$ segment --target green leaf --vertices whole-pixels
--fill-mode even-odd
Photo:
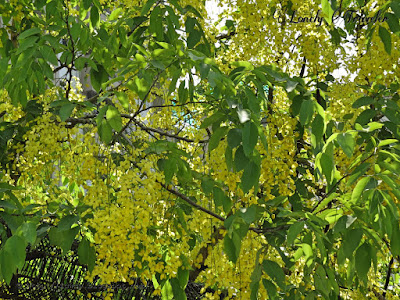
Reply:
[[[71,26],[70,30],[71,36],[74,41],[78,41],[77,40],[81,32],[81,25],[79,23],[75,23]]]
[[[108,74],[102,65],[97,65],[97,70],[96,70],[93,68],[91,68],[90,73],[91,83],[94,89],[98,92],[100,92],[101,88],[101,85],[108,80],[109,76]]]
[[[106,118],[111,127],[117,132],[121,131],[122,129],[122,121],[120,113],[117,108],[113,107],[115,106],[110,105],[107,110],[106,114]]]
[[[19,226],[15,234],[16,235],[21,237],[25,239],[26,242],[32,245],[33,245],[36,240],[37,235],[36,230],[36,224],[31,222],[24,222],[23,224]]]
[[[230,198],[231,197],[229,197],[225,195],[226,196],[222,198],[222,204],[224,212],[228,214],[229,213],[231,209],[233,204]]]
[[[160,7],[161,6],[156,6],[152,11],[150,15],[150,23],[149,30],[150,32],[155,34],[158,39],[162,39],[163,35],[163,13]]]
[[[33,35],[36,35],[41,33],[41,30],[39,28],[35,27],[36,28],[31,28],[21,33],[18,37],[19,40],[21,40]]]
[[[252,153],[254,148],[257,143],[258,139],[258,131],[257,127],[254,123],[250,121],[251,122],[246,122],[243,129],[242,129],[243,149],[244,153],[248,158]]]
[[[325,124],[324,119],[320,114],[316,114],[311,126],[312,126],[312,134],[316,137],[317,141],[320,141],[322,137],[325,132],[325,128],[326,128]]]
[[[296,87],[299,83],[299,82],[291,80],[288,79],[285,85],[285,88],[288,93],[292,92]]]
[[[174,299],[179,300],[185,300],[187,299],[186,294],[184,288],[181,287],[180,282],[177,278],[171,278],[170,281],[174,298]]]
[[[29,48],[33,47],[36,43],[36,41],[40,38],[36,36],[32,36],[26,39],[22,40],[17,50],[16,54],[18,55],[23,52]]]
[[[350,186],[362,176],[363,176],[370,167],[372,165],[369,163],[362,163],[362,164],[356,167],[349,178],[347,182],[347,185]]]
[[[147,149],[145,151],[146,154],[151,153],[160,154],[164,152],[170,151],[171,152],[178,153],[185,156],[186,153],[183,151],[178,150],[177,146],[175,143],[165,140],[158,140],[156,141],[151,143]]]
[[[375,101],[373,98],[366,96],[365,96],[356,100],[352,105],[353,108],[358,108],[364,106],[370,105],[376,102]]]
[[[322,12],[324,13],[325,17],[324,17],[328,24],[331,25],[332,21],[332,17],[334,12],[330,4],[330,1],[328,0],[321,0],[322,8]]]
[[[7,239],[7,240],[4,246],[4,247],[3,251],[8,255],[8,259],[10,259],[15,267],[21,270],[23,267],[25,263],[26,251],[26,244],[24,238],[21,237],[16,235],[14,235]]]
[[[210,195],[213,190],[214,185],[214,181],[211,179],[207,177],[205,177],[201,179],[201,187],[203,191],[207,196]]]
[[[361,278],[365,283],[367,280],[367,275],[369,270],[371,266],[371,246],[366,242],[365,241],[357,250],[355,256],[355,266],[357,273]]]
[[[62,106],[59,111],[59,115],[62,122],[66,121],[70,116],[72,112],[75,107],[75,104],[69,102]]]
[[[167,280],[164,284],[161,291],[162,299],[163,300],[173,300],[174,298],[173,290],[171,284],[169,280]]]
[[[219,188],[218,187],[214,187],[213,190],[214,202],[216,207],[218,207],[223,205],[223,198],[226,197],[224,192]]]
[[[353,254],[354,250],[358,247],[361,241],[363,235],[363,231],[358,228],[357,228],[349,230],[344,237],[344,238],[342,246],[345,257],[350,258],[354,255]]]
[[[136,77],[136,78],[129,82],[129,84],[128,84],[131,89],[136,92],[141,100],[145,100],[145,99],[148,95],[148,94],[150,87],[149,83],[147,82],[145,78],[140,78]]]
[[[220,127],[216,130],[213,133],[209,141],[209,152],[210,152],[216,148],[217,148],[222,138],[225,136],[228,129],[228,127],[224,126],[222,127]]]
[[[178,168],[178,166],[176,160],[172,158],[165,160],[164,166],[163,170],[164,170],[165,181],[168,185],[170,183],[172,179]]]
[[[325,271],[328,276],[330,283],[333,288],[336,295],[339,295],[340,291],[339,288],[338,281],[335,276],[334,270],[330,269],[326,267]]]
[[[202,33],[198,30],[194,29],[194,30],[190,32],[188,37],[187,40],[187,46],[189,49],[193,49],[200,41],[202,36]]]
[[[227,136],[228,146],[233,149],[240,145],[240,144],[242,141],[242,133],[241,129],[237,128],[234,128],[229,131]]]
[[[250,71],[254,70],[254,68],[253,64],[247,61],[234,61],[236,62],[232,62],[232,65],[236,67],[243,67],[245,70]]]
[[[397,17],[400,18],[400,3],[396,1],[391,1],[390,6]]]
[[[390,13],[386,13],[385,15],[388,19],[387,18],[387,22],[391,31],[396,34],[400,33],[400,29],[399,20],[394,14]]]
[[[184,269],[181,267],[178,269],[177,278],[179,280],[179,284],[182,289],[185,289],[189,280],[189,271],[188,269]]]
[[[311,120],[313,116],[314,112],[314,102],[311,100],[304,100],[301,105],[300,112],[300,121],[301,125],[307,125]]]
[[[259,262],[259,255],[260,251],[258,251],[256,255],[255,264],[255,266],[250,278],[251,279],[250,288],[251,292],[250,299],[253,300],[257,300],[258,298],[259,283],[261,278],[262,272],[262,267],[260,263]]]
[[[179,86],[178,91],[178,95],[179,103],[183,104],[186,103],[188,96],[188,91],[189,90],[185,89],[185,81],[182,81]]]
[[[112,128],[108,122],[104,119],[102,119],[100,124],[98,127],[98,132],[100,136],[101,140],[107,144],[112,140]]]
[[[153,5],[157,0],[148,0],[143,7],[141,12],[141,16],[143,16],[147,14]]]
[[[289,227],[287,234],[287,242],[289,245],[293,245],[294,242],[299,233],[304,229],[304,222],[296,222]]]
[[[263,269],[266,274],[282,289],[285,290],[286,286],[285,281],[285,275],[282,269],[279,265],[279,264],[274,261],[268,260],[264,260],[263,263]]]
[[[93,5],[90,12],[90,21],[93,28],[95,28],[99,26],[100,17],[99,16],[99,12],[96,6]]]
[[[328,279],[324,268],[320,265],[318,265],[316,269],[313,277],[314,277],[314,281],[316,290],[320,291],[325,297],[323,298],[327,299],[329,298],[329,294],[328,292],[330,289],[329,279]]]
[[[342,133],[337,136],[337,141],[340,146],[343,150],[347,157],[352,157],[355,145],[355,141],[353,137],[350,133]]]
[[[397,256],[400,255],[400,235],[399,224],[397,223],[395,223],[392,229],[392,234],[390,240],[390,249],[393,256]]]
[[[70,230],[73,224],[75,224],[79,219],[79,217],[75,215],[66,215],[68,216],[64,216],[60,221],[57,226],[58,231],[60,232],[68,230]]]
[[[373,117],[377,114],[377,111],[373,109],[367,109],[357,116],[356,123],[361,124],[359,125],[364,125],[370,122]]]
[[[217,111],[212,115],[206,118],[202,123],[200,127],[200,129],[204,129],[216,123],[220,123],[222,120],[226,119],[226,115],[221,112]]]
[[[307,266],[310,266],[314,259],[314,255],[313,250],[310,244],[306,243],[302,243],[301,246],[301,248],[304,254],[304,256]],[[309,225],[314,224],[310,222]]]
[[[273,300],[277,299],[277,289],[274,283],[269,280],[265,279],[262,279],[263,284],[268,293],[269,299]]]
[[[320,160],[320,162],[322,170],[322,174],[325,175],[326,178],[328,183],[330,184],[332,182],[334,174],[334,164],[333,157],[330,155],[326,153],[322,153]]]
[[[358,217],[354,217],[345,215],[341,217],[340,218],[335,225],[333,229],[334,234],[337,234],[346,230],[347,229],[354,223],[357,218]]]
[[[385,140],[381,140],[378,145],[377,147],[379,148],[385,146],[390,145],[396,143],[397,143],[400,141],[396,139],[387,139]]]
[[[389,32],[384,27],[380,26],[379,27],[379,35],[384,45],[385,50],[390,56],[391,54],[391,46],[392,48],[391,41],[391,36]]]
[[[94,247],[91,246],[89,241],[85,238],[83,238],[78,247],[78,256],[79,262],[88,266],[88,269],[90,273],[93,269],[95,265],[96,257],[96,253]]]
[[[242,171],[248,164],[250,160],[246,157],[243,150],[243,146],[239,146],[236,150],[235,152],[234,163],[235,169],[238,173],[241,169]]]
[[[121,7],[117,7],[119,8],[114,9],[111,13],[109,17],[110,22],[111,21],[116,20],[123,14],[123,9]]]
[[[0,260],[1,274],[0,278],[4,279],[6,284],[10,284],[13,275],[17,269],[16,265],[13,262],[10,258],[10,254],[3,249],[1,249],[0,252]]]
[[[36,51],[36,47],[31,47],[27,49],[19,55],[17,60],[16,67],[23,67],[31,64],[32,62],[32,57]]]
[[[56,55],[53,51],[51,47],[47,45],[42,45],[39,49],[40,53],[42,54],[43,58],[52,64],[52,65],[57,66],[58,64],[58,60]]]
[[[255,163],[251,161],[251,162],[244,167],[244,171],[242,177],[241,176],[242,189],[244,193],[247,193],[253,186],[256,187],[258,186],[258,183],[260,175],[260,166]]]
[[[385,125],[384,124],[379,122],[371,122],[366,125],[368,125],[367,132],[371,132],[381,128]]]
[[[43,74],[47,79],[52,80],[53,80],[54,76],[53,71],[48,63],[44,61],[40,61],[39,64],[41,68],[42,71],[40,75],[42,78]]]
[[[73,242],[75,238],[79,231],[79,227],[78,226],[67,230],[61,231],[57,229],[59,228],[54,227],[49,230],[49,234],[50,242],[54,245],[59,246],[62,250],[64,254],[70,250]]]
[[[370,177],[363,177],[356,185],[354,189],[351,197],[351,201],[355,203],[361,198],[362,193],[363,193],[365,188],[369,182],[370,181]]]
[[[127,111],[129,108],[129,99],[126,93],[122,92],[116,92],[115,95],[116,95],[119,102],[121,103],[122,107],[126,109]]]
[[[0,200],[0,206],[1,208],[5,208],[13,210],[17,210],[19,208],[16,206],[12,203],[8,201],[4,200]],[[2,190],[3,189],[0,189],[0,193]]]
[[[252,205],[249,207],[240,209],[242,219],[249,225],[255,221],[256,221],[257,217],[257,206],[253,205]]]
[[[224,251],[230,261],[236,263],[240,253],[241,241],[240,237],[234,232],[233,231],[232,238],[227,234],[224,238]]]

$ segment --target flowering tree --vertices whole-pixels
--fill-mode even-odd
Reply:
[[[89,279],[98,278],[105,284],[118,281],[131,283],[137,278],[154,283],[155,293],[166,299],[186,299],[185,290],[188,281],[201,283],[215,292],[206,294],[207,298],[272,299],[354,299],[395,297],[399,295],[397,268],[400,249],[399,208],[400,136],[398,64],[399,59],[400,5],[395,1],[222,1],[224,8],[216,24],[208,20],[204,2],[176,1],[105,1],[69,0],[3,1],[0,5],[2,19],[0,57],[0,112],[1,212],[0,278],[7,284],[18,283],[18,272],[28,260],[26,249],[34,249],[45,236],[67,256],[76,251],[81,264],[87,265]]]

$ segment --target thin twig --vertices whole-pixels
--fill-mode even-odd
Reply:
[[[385,299],[386,295],[386,294],[390,280],[391,270],[394,260],[394,257],[392,256],[388,266],[388,270],[387,270],[385,282],[384,287],[384,293],[383,291],[382,295]]]
[[[187,196],[174,189],[173,189],[162,183],[158,181],[157,181],[162,187],[171,193],[177,196],[192,206],[196,208],[201,211],[202,211],[211,216],[223,222],[225,221],[225,218],[224,218],[217,214],[199,205],[193,201]]]
[[[187,142],[195,142],[195,140],[184,137],[166,132],[159,129],[148,127],[146,126],[129,115],[123,114],[121,114],[122,117],[129,118],[139,127],[143,130],[147,132],[154,132],[160,134],[160,135],[170,137],[175,139],[180,140]],[[209,141],[207,140],[201,140],[197,142],[200,143],[205,143]]]
[[[336,182],[324,196],[318,202],[313,208],[310,212],[314,212],[316,208],[320,205],[321,202],[325,199],[332,193],[336,190],[337,186],[341,183],[341,181],[350,176],[352,174],[350,171],[344,175]],[[360,162],[360,165],[366,161],[370,158],[376,153],[376,148],[374,152],[373,152],[367,157]]]
[[[66,10],[66,20],[67,32],[70,40],[71,46],[71,55],[72,53],[71,65],[66,68],[68,68],[67,73],[68,73],[68,77],[66,93],[66,99],[68,100],[71,89],[72,75],[72,71],[74,67],[75,53],[75,46],[73,38],[71,34],[69,22],[69,11],[68,2],[65,6]]]

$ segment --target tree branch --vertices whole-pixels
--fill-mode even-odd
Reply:
[[[177,135],[166,132],[159,129],[148,127],[146,126],[129,115],[123,114],[121,114],[122,117],[129,118],[139,127],[143,130],[147,132],[154,132],[160,134],[160,135],[169,137],[173,138],[187,142],[195,142],[195,140],[194,140]],[[207,140],[201,140],[197,142],[200,143],[205,143],[209,141]]]
[[[205,262],[209,255],[209,248],[211,248],[218,244],[219,241],[223,238],[223,234],[220,231],[226,229],[222,226],[221,226],[217,228],[213,226],[213,232],[210,238],[210,242],[209,242],[199,250],[196,256],[195,262],[198,261],[198,258],[201,257],[200,267],[196,266],[196,262],[192,266],[193,270],[190,271],[189,276],[189,281],[194,282],[202,271],[207,269]]]
[[[171,193],[177,196],[192,206],[199,210],[204,212],[209,215],[223,222],[225,221],[225,218],[224,218],[217,214],[199,205],[193,201],[187,196],[171,188],[164,184],[159,181],[155,181],[158,183],[165,189]],[[258,234],[278,231],[287,227],[286,225],[282,225],[282,226],[273,227],[269,228],[249,227],[249,231],[250,230]]]
[[[232,31],[230,32],[225,34],[221,34],[217,36],[216,35],[216,40],[228,39],[235,35],[236,35],[236,31]]]
[[[325,195],[325,196],[321,198],[311,211],[312,212],[314,212],[316,209],[324,199],[325,199],[332,193],[333,193],[341,182],[343,180],[351,175],[352,174],[349,170],[349,172],[342,176],[331,188]],[[376,148],[374,152],[373,152],[367,157],[360,162],[360,165],[370,158],[376,153]]]
[[[188,197],[180,192],[168,187],[168,186],[158,181],[157,181],[162,187],[171,193],[177,196],[192,206],[196,208],[201,211],[202,211],[211,216],[223,222],[225,221],[225,218],[224,218],[213,212],[199,205],[193,201]]]
[[[386,294],[389,284],[390,280],[391,270],[394,260],[394,257],[392,256],[388,266],[388,270],[387,270],[385,282],[384,287],[384,292],[382,294],[383,298],[386,298]]]
[[[303,65],[302,65],[299,77],[303,78],[304,76],[306,64],[306,59],[304,56],[303,61]]]

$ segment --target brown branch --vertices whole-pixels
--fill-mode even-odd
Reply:
[[[94,124],[94,121],[92,119],[83,117],[81,118],[70,118],[66,119],[66,122],[71,123],[65,126],[67,128],[73,128],[75,125],[80,124]]]
[[[147,132],[154,132],[160,134],[160,135],[169,137],[173,138],[187,142],[194,142],[196,141],[185,137],[184,137],[166,132],[159,129],[148,127],[143,124],[132,117],[130,115],[122,114],[121,116],[123,117],[132,119],[133,122],[139,127],[143,130]],[[209,141],[207,140],[201,140],[197,142],[200,143],[205,143]]]
[[[155,182],[157,182],[165,189],[171,193],[177,196],[192,206],[199,210],[204,212],[209,215],[223,222],[225,221],[225,218],[224,218],[217,214],[199,205],[190,199],[190,198],[176,190],[173,189],[162,183],[158,181]]]
[[[223,222],[225,221],[225,218],[224,218],[217,214],[199,205],[193,201],[187,196],[183,194],[178,191],[168,187],[168,186],[164,184],[159,181],[155,181],[158,183],[165,189],[171,193],[177,196],[192,206],[199,210],[204,212],[209,215]],[[249,231],[250,230],[258,234],[278,231],[287,227],[286,225],[282,225],[282,226],[273,227],[269,228],[249,227]]]
[[[304,56],[303,61],[303,65],[302,65],[299,77],[303,78],[304,76],[306,64],[306,59]]]
[[[71,89],[72,77],[72,72],[74,67],[75,53],[75,46],[73,38],[70,30],[69,17],[69,9],[68,5],[69,3],[68,2],[65,6],[66,10],[66,20],[65,20],[67,28],[67,32],[70,40],[71,46],[71,50],[72,58],[70,66],[66,67],[68,68],[67,72],[69,76],[68,77],[66,93],[66,99],[68,100]]]
[[[332,193],[333,193],[341,182],[343,180],[351,175],[352,173],[349,171],[338,180],[330,189],[325,195],[325,196],[321,198],[311,211],[312,212],[314,212],[316,209],[324,199],[325,199]],[[361,161],[359,165],[360,165],[366,161],[370,158],[376,153],[376,148],[374,152],[373,152],[367,157]],[[352,169],[356,167],[354,165],[354,167]]]
[[[199,266],[195,266],[198,264],[194,263],[193,262],[192,269],[189,274],[189,281],[194,282],[197,278],[201,272],[207,269],[205,262],[209,255],[209,248],[212,248],[217,245],[219,241],[223,238],[223,234],[220,231],[226,229],[222,226],[221,226],[217,228],[213,226],[213,232],[210,238],[210,242],[209,242],[199,250],[194,261],[198,261],[198,258],[201,257],[201,261]]]
[[[67,65],[63,64],[59,65],[61,66],[56,67],[53,71],[53,73],[55,73],[61,70],[62,69],[67,67]]]
[[[216,40],[228,39],[235,35],[236,35],[236,31],[232,31],[230,32],[225,34],[221,34],[217,36],[216,35]]]
[[[157,108],[178,107],[185,106],[189,104],[210,104],[207,102],[200,101],[196,102],[195,101],[191,102],[187,102],[183,104],[179,104],[161,105],[153,105],[143,109],[138,112],[141,113],[151,109]]]
[[[384,293],[383,291],[382,295],[384,299],[386,298],[386,294],[390,280],[391,270],[394,260],[394,257],[392,256],[388,266],[388,270],[387,270],[385,282],[384,287]]]
[[[159,76],[162,74],[163,70],[162,70],[160,71],[159,71],[152,83],[152,84],[147,92],[143,98],[143,99],[140,104],[138,109],[129,120],[121,130],[119,133],[114,136],[110,144],[112,146],[121,135],[130,125],[133,121],[133,120],[139,113],[144,103],[150,94],[150,93],[152,89],[155,85],[158,80]],[[171,62],[169,66],[172,65],[172,62]]]

